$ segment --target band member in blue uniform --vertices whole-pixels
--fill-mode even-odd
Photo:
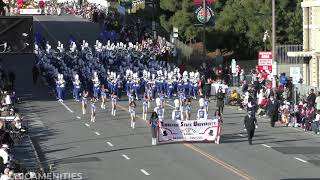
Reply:
[[[204,100],[204,106],[208,114],[209,108],[209,101],[207,97],[205,97]]]
[[[160,98],[162,107],[165,107],[166,103],[165,102],[165,95],[163,89],[161,92],[160,90],[159,97]]]
[[[134,99],[134,91],[132,90],[130,90],[127,95],[128,97],[128,104],[130,104]]]
[[[98,98],[100,90],[100,83],[97,72],[93,72],[93,77],[92,81],[93,85],[93,96],[97,98]]]
[[[167,96],[170,100],[172,97],[172,95],[174,86],[173,81],[173,76],[172,78],[173,74],[169,73],[168,77],[167,86]]]
[[[82,106],[82,113],[83,115],[86,114],[86,110],[88,101],[87,97],[88,99],[89,92],[87,90],[83,90],[82,95],[82,104],[81,102]]]
[[[200,98],[199,101],[200,108],[197,113],[197,120],[207,120],[207,112],[204,106],[204,99],[202,98]]]
[[[183,109],[185,116],[185,120],[190,120],[191,114],[191,100],[192,99],[188,98],[184,100]]]
[[[136,115],[135,111],[136,105],[135,101],[131,101],[131,103],[129,105],[129,111],[131,119],[130,122],[132,130],[133,129],[135,128],[135,121]]]
[[[91,123],[95,122],[96,110],[96,104],[97,98],[93,97],[91,99],[91,107],[90,105],[91,109]]]
[[[181,120],[179,121],[184,120],[183,115],[183,113],[181,109],[180,108],[180,103],[178,99],[175,99],[174,102],[175,108],[172,112],[172,120],[174,121]]]
[[[116,113],[116,109],[117,103],[118,98],[115,92],[113,92],[111,96],[111,100],[112,106],[111,113],[114,117]]]
[[[153,98],[152,94],[153,96],[153,90],[151,84],[149,87],[148,85],[146,96],[147,94],[148,100],[148,108],[150,108],[150,102]]]
[[[143,100],[142,98],[143,111],[142,116],[145,121],[147,118],[148,109],[149,99],[147,95],[148,94],[145,94]]]
[[[75,74],[73,84],[73,97],[78,103],[80,100],[80,91],[81,83],[79,79],[79,75],[77,74]]]
[[[179,91],[178,92],[178,98],[180,102],[180,106],[182,106],[183,103],[185,99],[185,95],[183,91],[181,90]],[[181,108],[182,108],[183,107],[181,107]]]
[[[121,94],[123,87],[123,83],[119,75],[118,76],[116,83],[117,89],[116,87],[117,91],[117,95],[120,100],[122,94]]]
[[[183,74],[183,88],[185,96],[186,97],[190,96],[189,95],[189,82],[188,73],[186,70]]]
[[[140,83],[139,85],[140,82],[138,78],[138,74],[136,72],[134,75],[133,88],[135,95],[136,100],[140,99],[139,98],[139,97]]]
[[[63,102],[65,87],[66,82],[65,81],[63,77],[63,74],[58,74],[58,80],[56,82],[56,87],[58,99],[61,102]]]
[[[157,105],[154,109],[154,110],[158,115],[159,121],[163,121],[164,119],[164,107],[163,109],[162,104],[160,98],[156,98],[156,105]]]
[[[101,84],[101,92],[100,90],[101,94],[101,109],[106,109],[107,94],[107,90],[108,91],[103,84],[102,86]]]
[[[150,82],[149,83],[151,88],[152,94],[151,98],[153,101],[156,97],[157,86],[157,82],[156,79],[155,74],[152,74],[152,78]]]
[[[184,83],[182,79],[180,74],[178,74],[177,87],[177,91],[179,94],[179,91],[183,91]]]
[[[194,99],[196,99],[198,94],[198,75],[199,77],[198,73],[195,73],[193,79],[191,79],[191,85],[190,83],[192,90],[192,95]]]

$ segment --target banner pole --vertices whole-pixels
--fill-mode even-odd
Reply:
[[[206,0],[203,0],[204,17],[203,28],[203,61],[205,61],[206,55],[206,31],[205,33],[206,29],[207,14],[206,5]]]

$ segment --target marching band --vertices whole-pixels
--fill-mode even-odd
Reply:
[[[69,91],[69,84],[73,85],[72,93],[74,100],[82,103],[82,113],[86,115],[86,110],[89,96],[91,99],[91,122],[95,122],[96,104],[101,97],[101,109],[106,109],[106,104],[109,96],[111,100],[111,112],[112,116],[116,116],[117,102],[121,97],[122,91],[126,92],[128,98],[131,128],[134,130],[136,114],[135,110],[137,101],[141,100],[143,109],[142,118],[147,121],[148,108],[150,108],[150,101],[155,100],[156,104],[153,112],[156,112],[160,122],[164,119],[164,113],[167,100],[174,98],[174,109],[172,112],[172,120],[190,120],[191,104],[191,99],[199,99],[200,108],[197,112],[197,120],[205,120],[208,116],[208,99],[200,96],[200,74],[198,71],[194,72],[180,72],[180,69],[172,63],[157,60],[157,57],[162,55],[169,47],[165,46],[156,47],[152,45],[152,41],[147,40],[136,44],[110,43],[110,41],[105,45],[98,41],[92,48],[85,40],[80,47],[75,42],[71,42],[69,48],[65,49],[62,43],[58,42],[57,50],[52,49],[48,42],[44,50],[37,45],[34,48],[38,58],[37,64],[47,81],[52,85],[53,79],[55,79],[57,98],[60,102],[63,102],[65,91]]]

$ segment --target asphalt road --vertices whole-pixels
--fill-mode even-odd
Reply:
[[[226,107],[224,114],[224,122],[222,129],[221,144],[201,143],[184,143],[164,144],[156,146],[151,146],[151,137],[147,123],[139,118],[134,131],[129,127],[129,114],[127,110],[128,101],[121,101],[115,117],[111,116],[109,101],[106,110],[98,109],[95,123],[90,123],[90,115],[81,115],[80,104],[69,98],[62,103],[56,101],[51,89],[42,84],[33,85],[23,73],[17,73],[17,81],[20,81],[20,90],[31,95],[23,100],[22,107],[33,115],[31,138],[34,143],[44,168],[51,165],[56,172],[81,173],[84,179],[97,180],[122,180],[126,179],[137,180],[149,179],[160,180],[189,180],[193,179],[202,180],[228,180],[247,179],[268,180],[291,179],[320,179],[320,137],[312,134],[303,132],[299,129],[282,127],[271,128],[266,119],[258,119],[259,127],[256,131],[252,147],[248,145],[246,134],[243,130],[243,122],[244,112],[232,107]],[[75,17],[35,17],[35,26],[45,28],[52,39],[67,40],[69,32],[77,32],[93,41],[95,36],[98,32],[98,26]],[[167,118],[170,118],[173,102],[168,102],[165,112]],[[198,103],[193,100],[192,111],[192,118],[195,119]],[[215,102],[211,101],[209,107],[212,114],[215,109]],[[139,101],[137,110],[137,114],[141,116],[142,106]]]

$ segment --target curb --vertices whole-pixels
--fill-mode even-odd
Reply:
[[[27,137],[29,141],[34,152],[35,158],[36,156],[36,161],[38,162],[36,162],[38,165],[38,167],[41,173],[44,173],[44,170],[41,162],[37,151],[34,145],[32,140],[31,139],[29,134],[28,133]]]

